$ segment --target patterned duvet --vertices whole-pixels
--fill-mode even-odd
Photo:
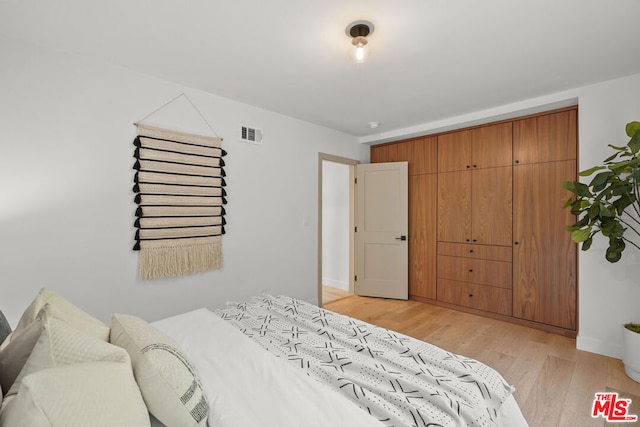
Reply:
[[[387,426],[495,426],[500,407],[513,391],[498,372],[478,361],[448,352],[428,343],[287,297],[264,296],[242,304],[230,304],[217,312],[220,317],[233,325],[268,351],[304,371],[310,376],[338,391]]]

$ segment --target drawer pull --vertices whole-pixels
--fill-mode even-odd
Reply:
[[[475,251],[472,249],[470,249],[469,252],[472,253]]]
[[[473,269],[469,269],[469,272],[473,272]]]
[[[469,297],[473,297],[473,294],[469,294]]]

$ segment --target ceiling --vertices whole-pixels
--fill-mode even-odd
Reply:
[[[112,0],[100,2],[81,0],[0,0],[0,35],[101,60],[198,89],[369,139],[381,132],[393,131],[640,72],[640,57],[638,53],[640,1],[632,0],[294,0]],[[350,42],[345,30],[351,21],[368,20],[376,26],[370,40],[371,56],[365,64],[354,64],[348,57]],[[372,120],[381,123],[377,129],[368,128]]]

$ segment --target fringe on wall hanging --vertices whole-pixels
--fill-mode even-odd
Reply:
[[[225,208],[226,200],[224,162],[225,151],[220,147],[223,139],[168,130],[138,123],[138,136],[134,139],[135,151],[135,200],[137,205],[135,225],[136,229],[134,250],[139,250],[139,278],[146,279],[180,276],[222,268],[222,236],[225,232]]]

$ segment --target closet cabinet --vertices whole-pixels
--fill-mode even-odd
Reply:
[[[577,335],[577,248],[564,228],[576,220],[562,205],[570,194],[562,188],[562,182],[577,179],[577,108],[573,107],[477,127],[373,147],[371,151],[372,162],[409,161],[409,298],[497,318],[573,337]]]
[[[508,122],[441,135],[438,139],[438,220],[437,299],[443,302],[504,315],[512,315],[512,253],[499,252],[501,248],[510,249],[512,242],[512,123]]]
[[[438,136],[438,241],[511,246],[512,240],[511,226],[512,196],[512,122],[454,132]]]
[[[512,246],[512,166],[503,167],[453,172],[446,172],[438,174],[438,241],[493,245]]]
[[[571,110],[560,113],[541,116],[515,122],[514,143],[514,259],[514,302],[513,313],[515,317],[571,330],[577,330],[577,245],[572,242],[565,226],[575,223],[575,217],[566,209],[562,209],[564,201],[571,194],[562,188],[562,182],[576,180],[576,148],[577,144],[576,127],[576,110]]]
[[[490,125],[472,129],[453,132],[438,136],[438,172],[444,172],[468,170],[512,165],[512,122],[494,125]]]

